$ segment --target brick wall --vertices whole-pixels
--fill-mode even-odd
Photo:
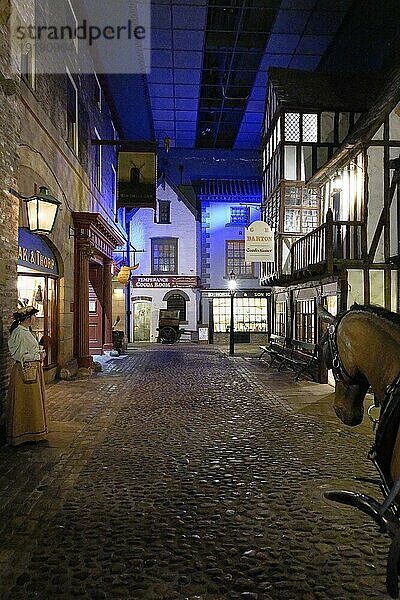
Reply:
[[[8,379],[11,363],[9,356],[7,343],[8,335],[8,328],[12,320],[12,313],[16,308],[17,283],[16,275],[17,269],[19,200],[6,191],[11,187],[16,188],[16,176],[18,160],[19,123],[18,108],[18,98],[16,94],[7,96],[0,86],[0,244],[0,309],[1,313],[0,326],[0,437],[4,437],[4,411]],[[3,0],[0,11],[0,73],[7,78],[16,78],[15,74],[18,66],[13,60],[10,50],[8,31],[8,24],[10,15],[9,4]]]

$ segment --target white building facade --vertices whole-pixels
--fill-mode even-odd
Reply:
[[[200,246],[200,222],[195,197],[186,193],[192,186],[177,186],[168,180],[158,186],[156,210],[145,208],[137,209],[130,222],[132,243],[138,251],[136,258],[139,266],[132,274],[130,282],[131,331],[130,338],[132,342],[157,342],[159,313],[160,309],[180,310],[180,329],[185,329],[180,339],[190,341],[197,332],[199,304]]]

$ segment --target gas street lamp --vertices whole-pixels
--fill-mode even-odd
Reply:
[[[232,270],[229,275],[228,286],[230,293],[230,327],[229,350],[229,355],[234,356],[234,298],[237,286],[236,275]]]
[[[44,186],[40,186],[39,193],[27,198],[23,198],[26,204],[29,228],[31,232],[48,234],[52,232],[55,221],[61,202],[49,194],[48,189]]]

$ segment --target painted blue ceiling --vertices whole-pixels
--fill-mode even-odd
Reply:
[[[123,139],[156,141],[159,147],[163,147],[165,137],[170,138],[171,148],[188,148],[251,150],[259,148],[261,135],[267,83],[267,71],[270,66],[311,70],[316,70],[342,27],[354,2],[348,0],[151,0],[152,11],[151,42],[151,69],[148,75],[112,76],[108,78],[110,92]]]

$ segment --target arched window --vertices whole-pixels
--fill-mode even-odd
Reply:
[[[167,300],[167,310],[179,310],[179,321],[186,321],[186,300],[180,293],[176,293],[170,295]]]

